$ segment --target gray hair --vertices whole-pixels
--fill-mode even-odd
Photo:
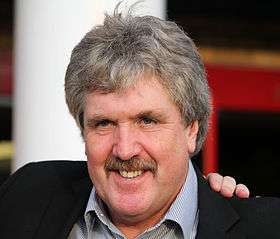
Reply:
[[[204,67],[198,52],[193,42],[183,30],[175,23],[171,21],[162,20],[152,16],[135,16],[129,12],[124,16],[116,9],[112,15],[105,15],[105,19],[103,24],[95,27],[87,33],[77,46],[73,49],[69,65],[66,72],[65,83],[66,101],[70,112],[83,133],[83,112],[85,95],[91,92],[97,91],[107,93],[123,90],[135,84],[141,75],[147,71],[158,76],[160,83],[164,86],[181,113],[182,119],[188,124],[198,120],[199,126],[196,149],[193,155],[197,153],[201,148],[207,132],[208,126],[208,119],[211,111],[209,90]]]

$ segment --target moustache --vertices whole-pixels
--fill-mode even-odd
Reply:
[[[117,157],[108,157],[108,158],[105,163],[104,167],[107,172],[110,171],[141,171],[150,171],[154,174],[156,173],[157,169],[157,164],[154,160],[148,159],[150,160],[145,160],[141,158],[137,157],[132,157],[131,159],[127,160],[123,160]]]

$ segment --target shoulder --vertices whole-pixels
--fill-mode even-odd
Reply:
[[[88,198],[89,191],[92,186],[88,176],[86,162],[78,161],[48,161],[44,162],[32,163],[26,165],[18,170],[12,175],[8,179],[0,188],[0,224],[1,238],[34,238],[35,233],[37,233],[40,227],[43,232],[46,225],[51,225],[51,229],[47,229],[47,233],[51,234],[61,229],[61,223],[65,224],[69,218],[70,213],[73,208],[77,208],[81,209]],[[54,238],[51,236],[46,236],[43,238]],[[75,217],[80,212],[75,211]]]
[[[255,239],[259,238],[280,239],[280,199],[276,198],[268,198],[264,197],[256,198],[241,199],[234,197],[229,199],[222,197],[219,193],[213,192],[197,168],[196,169],[198,179],[199,199],[199,225],[200,233],[204,235],[209,235],[209,232],[213,232],[217,233],[222,229],[227,234],[233,238],[242,238]]]
[[[36,162],[27,164],[18,170],[13,174],[1,185],[0,192],[0,199],[8,192],[15,192],[25,190],[46,190],[60,186],[61,184],[70,183],[81,178],[87,177],[87,171],[86,162],[82,161],[45,161],[41,162]]]
[[[267,217],[271,218],[275,217],[279,218],[280,216],[280,200],[279,198],[267,197],[259,197],[255,198],[241,199],[235,197],[229,200],[229,201],[236,211],[245,218],[250,218],[263,219]]]
[[[280,224],[280,198],[264,197],[259,197],[257,198],[253,198],[243,199],[233,198],[229,200],[230,203],[240,217],[239,226],[241,228],[249,235],[253,238],[259,238],[260,235],[263,235],[263,238],[280,238],[280,230],[279,232]]]

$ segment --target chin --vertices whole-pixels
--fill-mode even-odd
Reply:
[[[153,204],[151,199],[150,196],[145,196],[137,194],[135,195],[119,195],[119,198],[116,194],[113,198],[112,197],[109,203],[110,212],[119,216],[119,217],[123,217],[130,218],[137,217],[143,215],[144,215],[151,210]]]

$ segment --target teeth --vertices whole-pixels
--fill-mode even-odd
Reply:
[[[119,172],[122,177],[129,178],[133,178],[138,176],[142,174],[144,172],[141,170],[137,170],[139,171],[128,171],[130,172],[126,171],[119,171]]]

